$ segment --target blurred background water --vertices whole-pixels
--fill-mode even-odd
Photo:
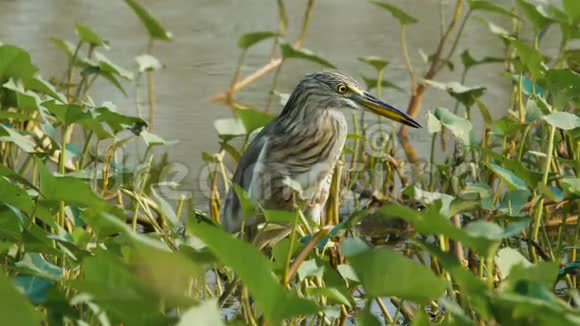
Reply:
[[[278,25],[276,1],[249,0],[142,0],[143,4],[174,34],[174,42],[156,42],[154,53],[166,67],[156,75],[157,107],[154,132],[166,139],[180,141],[167,149],[172,161],[179,162],[189,170],[183,188],[193,192],[197,203],[203,202],[197,178],[203,166],[201,151],[214,152],[218,149],[213,120],[232,116],[227,106],[208,102],[210,96],[225,89],[231,80],[240,52],[236,42],[242,33],[257,31],[275,31]],[[115,62],[131,70],[136,70],[135,57],[145,51],[147,40],[142,24],[122,0],[0,0],[0,42],[16,45],[29,51],[45,78],[63,76],[67,58],[50,40],[51,36],[75,41],[74,24],[82,21],[110,42],[111,49],[105,54]],[[383,92],[383,98],[397,107],[406,108],[410,95],[408,90],[410,83],[400,48],[398,23],[386,12],[364,1],[340,0],[318,0],[315,4],[311,23],[303,46],[322,55],[342,70],[359,79],[362,74],[373,76],[374,72],[355,58],[370,55],[386,57],[390,62],[384,78],[404,88],[404,92],[388,89]],[[427,68],[419,52],[432,53],[440,36],[441,16],[441,0],[391,0],[390,2],[418,18],[421,23],[407,27],[408,43],[411,59],[419,75]],[[495,118],[505,114],[509,106],[505,95],[511,91],[509,79],[501,75],[502,65],[481,65],[470,71],[466,84],[472,87],[470,76],[489,86],[483,99]],[[476,19],[469,22],[456,54],[468,48],[475,58],[500,55],[502,50],[500,41],[488,29],[484,23]],[[95,102],[112,101],[123,112],[136,114],[132,85],[127,85],[130,96],[126,96],[101,80],[96,87]],[[278,92],[290,92],[302,75],[321,69],[316,64],[291,59],[283,68],[278,84]],[[243,103],[265,106],[272,76],[267,76],[244,90],[237,96]],[[251,48],[242,71],[242,76],[252,72],[269,60],[272,46],[268,41]],[[444,91],[429,89],[425,96],[419,121],[426,126],[426,111],[438,106],[452,107],[454,102]],[[307,1],[285,1],[290,19],[288,39],[293,41],[299,33]],[[425,156],[429,152],[430,136],[425,129],[411,131],[409,138],[419,153]],[[440,82],[459,80],[461,70],[457,59],[455,72],[443,71],[437,78]],[[510,20],[502,16],[484,13],[486,18],[509,30]],[[541,48],[556,48],[559,36],[547,35]],[[497,0],[498,4],[510,8],[511,0]],[[443,15],[449,19],[452,9],[450,2]],[[475,126],[480,132],[481,118],[476,113]]]

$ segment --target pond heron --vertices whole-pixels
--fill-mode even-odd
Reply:
[[[325,71],[307,75],[299,83],[290,96],[281,113],[255,136],[240,159],[232,181],[246,191],[250,197],[264,209],[281,210],[295,210],[296,188],[302,190],[299,194],[304,215],[319,224],[329,194],[329,190],[335,165],[339,158],[347,137],[347,124],[345,113],[347,109],[366,110],[415,128],[421,128],[420,124],[405,113],[379,99],[363,89],[355,80],[339,72]],[[262,220],[261,216],[246,217],[243,225],[242,221],[243,213],[238,196],[231,186],[221,209],[220,221],[226,230],[233,233],[239,231],[242,225],[249,226],[254,225]]]

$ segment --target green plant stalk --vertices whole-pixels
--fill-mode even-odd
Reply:
[[[400,29],[400,44],[405,63],[406,68],[411,80],[411,84],[413,95],[415,95],[417,86],[416,77],[413,66],[412,66],[407,47],[406,34],[406,30],[405,25],[402,25]]]
[[[274,92],[276,89],[281,70],[285,62],[285,59],[282,59],[280,64],[276,69],[274,73],[267,102],[265,109],[265,112],[271,112],[271,108],[274,96]]]
[[[59,157],[58,166],[58,171],[61,176],[65,176],[65,162],[67,138],[69,127],[68,125],[64,125],[62,130],[61,141],[61,152]],[[65,202],[60,200],[59,205],[58,223],[61,227],[65,228]]]
[[[283,285],[288,288],[289,279],[289,275],[293,249],[295,245],[296,241],[296,235],[299,216],[299,214],[297,213],[294,220],[292,230],[289,249],[288,250],[283,276]]]
[[[235,72],[229,87],[227,91],[226,92],[226,103],[231,106],[233,101],[233,95],[235,92],[234,88],[238,80],[240,75],[241,69],[245,61],[247,53],[247,49],[243,49],[238,60],[238,64],[237,64]]]
[[[551,162],[553,157],[554,145],[554,141],[556,129],[555,127],[550,125],[550,132],[548,142],[548,148],[546,162],[542,182],[545,185],[547,185]],[[545,198],[541,197],[536,206],[534,220],[534,228],[532,234],[532,240],[537,242],[541,222],[542,218],[544,199]],[[538,259],[536,250],[532,245],[531,252],[533,261],[537,263]]]
[[[69,61],[69,63],[67,73],[66,87],[67,95],[67,99],[69,103],[72,101],[72,86],[73,78],[74,66],[80,50],[84,42],[80,41],[79,41],[76,46],[72,56]]]
[[[393,324],[394,323],[394,319],[393,318],[390,314],[384,303],[380,297],[376,297],[375,300],[381,311],[385,320],[385,323]]]
[[[434,168],[435,162],[435,153],[436,137],[437,133],[433,133],[431,143],[429,165],[430,163],[429,170],[430,170],[429,175],[429,184],[428,188],[430,192],[433,192],[435,179],[435,172]]]
[[[89,150],[91,141],[94,134],[95,133],[91,130],[88,135],[83,145],[82,153],[79,159],[78,165],[78,169],[80,170],[84,168],[84,162]]]

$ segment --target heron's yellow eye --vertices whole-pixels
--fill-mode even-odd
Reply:
[[[337,87],[337,92],[341,94],[345,94],[346,93],[348,89],[346,85],[342,84],[339,84]]]

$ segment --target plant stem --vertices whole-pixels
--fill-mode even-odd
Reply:
[[[554,141],[556,129],[555,127],[550,125],[549,127],[550,129],[548,148],[547,155],[543,177],[542,182],[545,185],[547,185],[549,172],[554,150]],[[544,198],[542,196],[537,203],[534,219],[534,228],[532,234],[532,241],[537,241],[541,222],[542,218]],[[538,259],[535,248],[531,247],[531,252],[534,262],[538,262]]]

